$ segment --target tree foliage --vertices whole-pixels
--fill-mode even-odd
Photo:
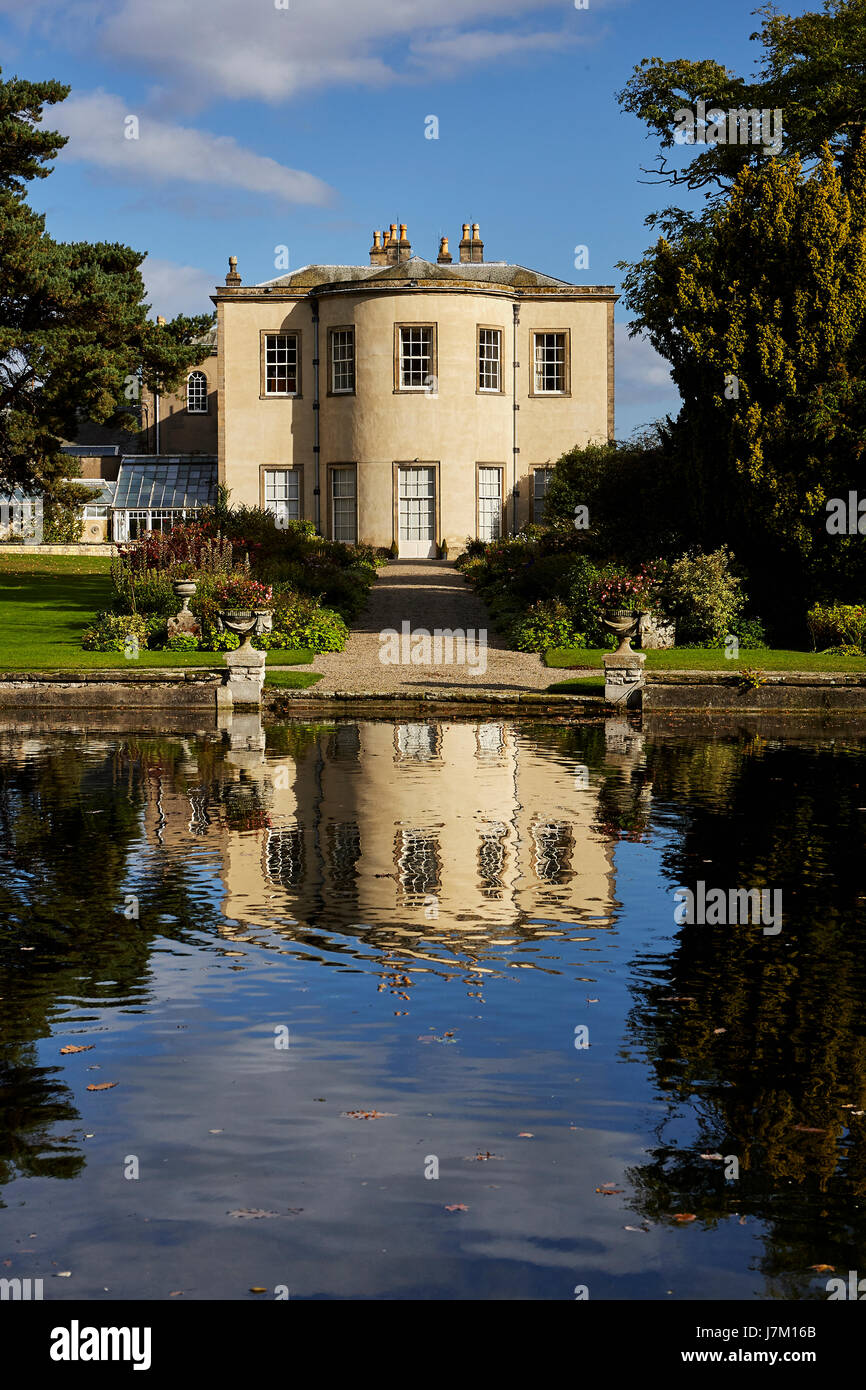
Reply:
[[[69,89],[56,82],[31,83],[15,78],[0,81],[0,484],[53,495],[68,472],[67,459],[60,451],[63,440],[74,438],[82,417],[105,423],[115,420],[121,403],[135,393],[137,382],[162,391],[174,389],[188,370],[202,361],[209,348],[195,341],[212,324],[213,315],[178,316],[162,328],[149,320],[140,268],[146,254],[117,243],[57,242],[46,232],[44,217],[30,209],[25,197],[29,180],[46,177],[66,138],[42,127],[43,108],[64,99]]]
[[[623,109],[639,117],[658,139],[659,153],[656,168],[644,170],[665,183],[719,191],[730,187],[744,167],[766,164],[767,152],[761,144],[694,144],[688,148],[699,153],[683,168],[668,166],[667,153],[675,146],[675,112],[703,100],[707,110],[779,109],[783,117],[785,155],[797,154],[806,163],[819,159],[825,143],[829,145],[844,177],[866,130],[866,0],[824,0],[821,11],[792,16],[777,13],[770,4],[755,12],[762,17],[761,28],[750,36],[763,47],[763,63],[758,77],[750,81],[713,60],[647,58],[638,65],[618,98]]]

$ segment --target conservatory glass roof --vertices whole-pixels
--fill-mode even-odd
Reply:
[[[199,458],[195,462],[170,456],[148,457],[123,457],[120,465],[114,502],[115,509],[124,510],[151,509],[171,510],[190,509],[212,504],[216,497],[217,463],[214,457]]]

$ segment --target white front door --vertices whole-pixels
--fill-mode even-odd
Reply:
[[[431,467],[412,467],[399,468],[399,497],[398,501],[399,523],[399,553],[401,558],[434,558],[436,554],[435,527],[435,470]]]

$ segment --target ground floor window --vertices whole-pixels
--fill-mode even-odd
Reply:
[[[489,542],[500,538],[502,527],[502,469],[498,467],[478,467],[478,489],[477,512],[478,538]]]
[[[278,527],[285,527],[288,522],[301,519],[300,500],[300,474],[298,469],[264,469],[264,489],[265,509],[274,514]]]
[[[555,470],[551,468],[542,467],[533,469],[532,514],[532,521],[540,524],[544,518],[545,500],[550,483],[554,476]]]
[[[183,509],[118,509],[113,512],[113,532],[115,540],[121,542],[136,540],[152,532],[169,532],[175,526],[188,519],[195,517],[197,509],[193,508]],[[87,507],[86,512],[102,510],[98,508]]]
[[[340,465],[331,468],[331,533],[334,540],[350,544],[357,543],[357,498],[356,469],[354,465]]]

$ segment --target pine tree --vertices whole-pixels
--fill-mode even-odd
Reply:
[[[57,242],[45,231],[45,219],[30,208],[25,198],[29,181],[50,175],[51,163],[66,142],[58,133],[42,128],[43,109],[65,99],[70,89],[55,81],[35,83],[0,78],[0,489],[17,486],[50,497],[68,493],[69,460],[60,452],[63,441],[74,438],[82,417],[103,423],[116,419],[119,406],[134,393],[139,376],[147,388],[174,390],[188,371],[202,361],[209,348],[195,342],[213,322],[213,315],[178,316],[160,329],[150,320],[140,268],[146,254],[117,243]]]

